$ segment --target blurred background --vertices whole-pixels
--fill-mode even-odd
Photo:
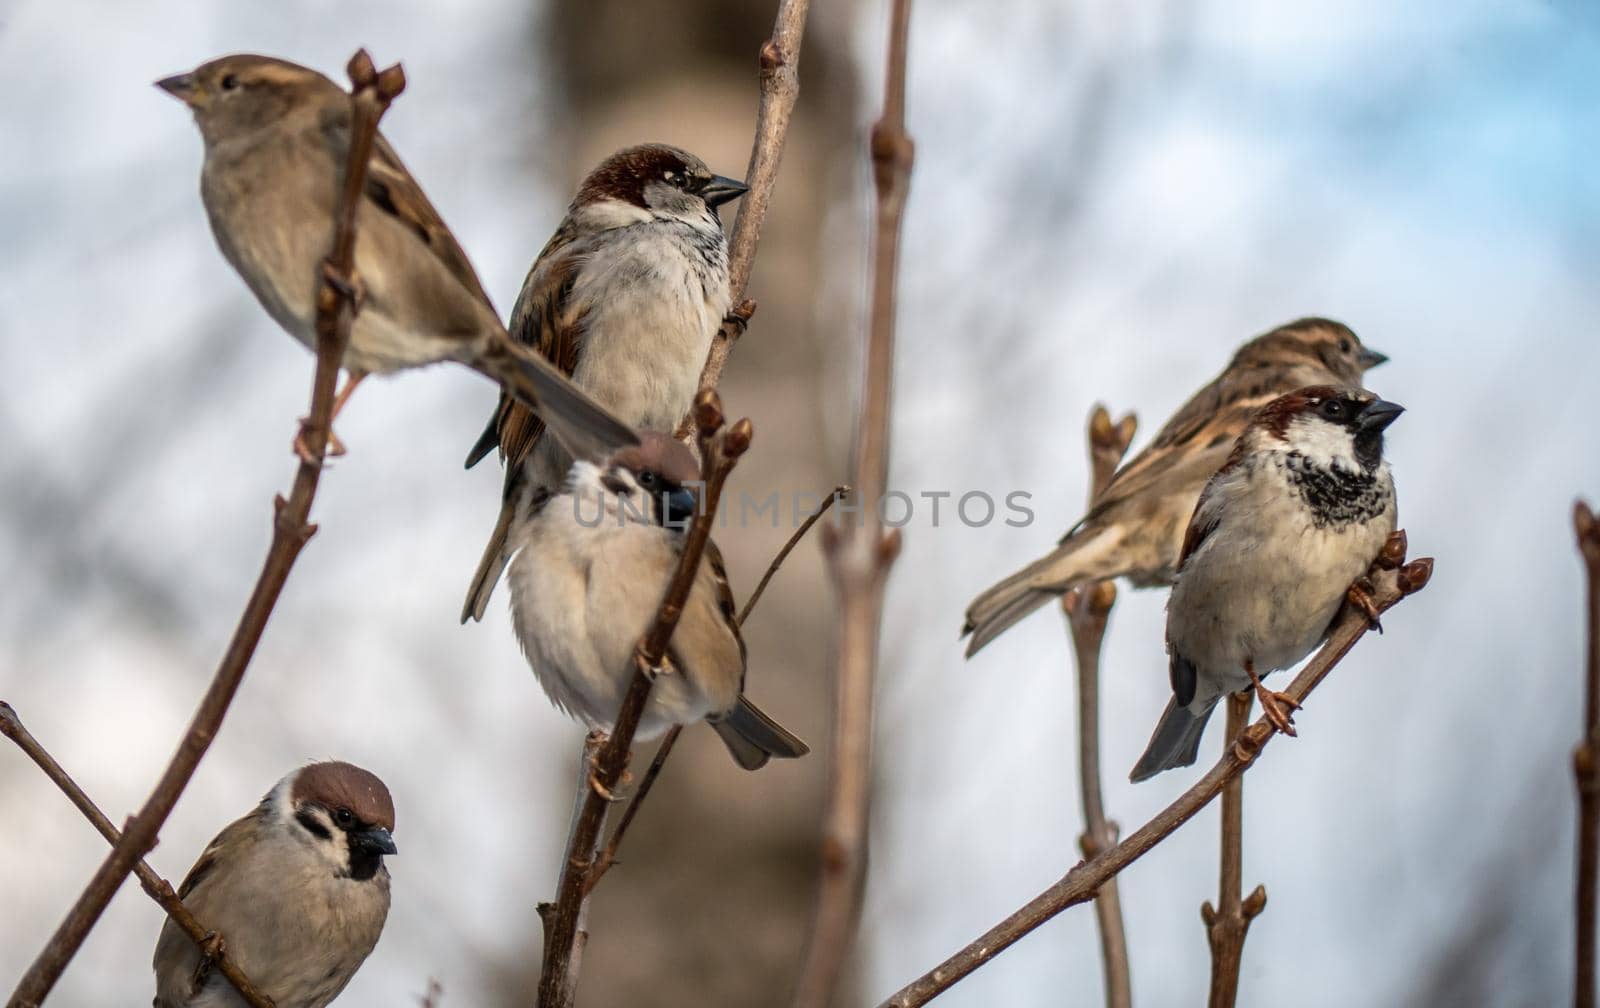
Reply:
[[[1600,14],[1581,3],[1067,3],[927,1],[914,11],[909,119],[918,146],[902,276],[893,485],[905,492],[1029,492],[1036,521],[1024,529],[915,514],[891,583],[878,706],[875,831],[861,940],[845,1005],[875,1002],[968,941],[1063,873],[1078,858],[1071,669],[1060,617],[1042,611],[966,664],[954,637],[969,597],[1046,549],[1079,515],[1087,483],[1082,424],[1094,401],[1138,413],[1146,436],[1248,337],[1305,313],[1339,317],[1393,359],[1369,383],[1410,410],[1388,439],[1413,554],[1439,557],[1434,583],[1360,646],[1246,784],[1245,879],[1272,894],[1245,950],[1243,1004],[1557,1004],[1569,987],[1573,805],[1568,756],[1580,730],[1581,583],[1569,525],[1573,495],[1600,496],[1593,395],[1600,373],[1593,264],[1600,200],[1590,163],[1600,141]],[[14,377],[0,403],[0,693],[116,821],[141,804],[202,693],[266,550],[272,494],[288,486],[312,362],[270,322],[215,250],[196,191],[201,145],[186,112],[148,83],[230,50],[287,56],[336,76],[357,44],[406,66],[410,83],[384,128],[469,251],[503,313],[585,169],[617,146],[653,138],[689,147],[726,175],[744,168],[756,105],[755,57],[773,10],[752,0],[693,0],[219,5],[8,0],[0,25],[0,372]],[[325,477],[314,516],[322,529],[298,564],[231,715],[150,859],[175,882],[216,832],[300,762],[344,757],[384,776],[399,805],[395,904],[383,940],[340,1003],[405,1006],[438,980],[446,1006],[526,1004],[538,968],[536,903],[553,893],[582,731],[550,708],[516,649],[500,594],[483,626],[456,626],[460,598],[496,512],[499,473],[459,467],[495,400],[492,388],[458,368],[368,383],[339,424],[350,453]],[[788,997],[810,911],[828,734],[831,592],[811,542],[791,558],[749,626],[751,694],[819,752],[745,775],[703,728],[689,731],[594,906],[580,996],[589,1005],[777,1005]],[[884,8],[816,0],[802,54],[802,97],[750,291],[762,306],[722,385],[730,412],[752,416],[758,437],[733,490],[819,494],[844,477],[856,378],[868,181],[862,143],[880,90]],[[11,749],[0,754],[0,984],[20,975],[105,852],[101,841],[32,765]],[[1215,811],[1207,812],[1121,877],[1138,1004],[1194,1003],[1209,961],[1197,907],[1215,892]],[[1135,788],[1124,781],[1164,701],[1163,592],[1125,593],[1112,618],[1102,687],[1108,810],[1131,830],[1193,780],[1180,771]],[[1099,1004],[1100,972],[1092,913],[1077,909],[1044,927],[944,996],[949,1005]],[[61,1006],[145,1003],[160,910],[126,885],[56,991]],[[719,535],[743,593],[788,534],[787,514]]]

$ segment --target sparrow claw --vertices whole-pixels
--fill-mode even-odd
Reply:
[[[306,440],[310,422],[310,417],[301,417],[300,426],[292,445],[294,454],[302,461],[311,465],[326,465],[326,459],[344,456],[348,451],[340,438],[330,429],[327,436],[324,459],[319,460],[309,447]]]
[[[591,771],[588,777],[589,786],[596,794],[608,803],[616,803],[624,800],[602,784],[597,775]]]
[[[1292,712],[1302,706],[1285,693],[1267,690],[1264,686],[1257,685],[1257,695],[1262,705],[1264,714],[1276,730],[1290,737],[1298,736],[1294,726]]]
[[[365,303],[367,292],[364,284],[359,275],[352,270],[348,275],[336,268],[334,264],[325,259],[321,262],[321,277],[326,284],[350,302],[354,312],[359,312]]]
[[[218,961],[225,955],[226,945],[225,939],[215,931],[207,931],[199,946],[203,958],[212,962]]]
[[[1380,618],[1380,611],[1376,604],[1371,583],[1364,577],[1354,582],[1347,591],[1346,598],[1350,604],[1365,614],[1371,627],[1381,634],[1383,630]]]

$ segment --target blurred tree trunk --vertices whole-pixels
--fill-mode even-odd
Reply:
[[[752,775],[738,769],[709,730],[696,726],[684,736],[594,900],[579,989],[580,1005],[767,1006],[786,1000],[800,961],[812,900],[824,767],[818,755],[775,763]],[[826,410],[848,414],[849,390],[824,388],[824,379],[844,373],[829,363],[856,317],[854,282],[863,259],[856,179],[861,162],[855,119],[857,88],[847,49],[848,21],[814,8],[801,53],[802,91],[748,294],[760,304],[747,336],[733,354],[722,389],[731,416],[751,416],[757,437],[729,489],[736,506],[727,528],[717,533],[741,601],[793,528],[794,493],[824,494],[844,475],[844,451],[825,440]],[[558,97],[549,110],[548,149],[536,153],[559,192],[570,192],[585,171],[610,151],[637,142],[662,141],[690,149],[721,174],[742,177],[748,161],[758,97],[757,52],[772,30],[773,5],[742,0],[554,0],[530,44]],[[807,543],[790,558],[746,628],[750,656],[747,689],[761,705],[820,751],[827,738],[827,646],[831,605],[816,543]],[[740,490],[760,501],[775,489],[783,495],[782,520],[774,528],[769,512],[741,528],[736,503]],[[534,959],[505,964],[507,1004],[525,1004],[539,967]],[[649,743],[635,751],[633,772],[641,775],[654,749]],[[824,243],[831,214],[848,240]],[[537,950],[538,920],[529,906],[529,950]],[[731,226],[736,203],[725,209],[724,225]],[[565,763],[551,773],[569,777]]]

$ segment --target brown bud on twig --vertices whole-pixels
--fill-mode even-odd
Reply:
[[[735,459],[743,455],[749,449],[753,436],[753,426],[749,418],[741,418],[728,430],[723,439],[723,451],[726,458]]]
[[[1252,892],[1242,901],[1241,908],[1244,916],[1247,921],[1256,917],[1264,910],[1267,903],[1267,893],[1263,885],[1258,884]]]
[[[376,83],[378,96],[385,103],[391,102],[395,98],[405,89],[407,82],[405,72],[400,64],[395,64],[382,71],[379,75]]]
[[[701,437],[709,437],[722,427],[724,420],[720,397],[714,388],[704,388],[697,394],[694,404],[694,415],[697,428]]]
[[[364,48],[360,48],[352,55],[347,65],[347,73],[354,89],[358,90],[370,87],[375,83],[377,76],[375,66],[369,53]]]
[[[1401,591],[1407,595],[1417,592],[1426,586],[1432,575],[1434,562],[1433,557],[1424,557],[1410,562],[1401,567],[1398,573],[1397,584]]]
[[[1401,529],[1393,532],[1380,551],[1375,562],[1380,569],[1391,570],[1398,568],[1405,560],[1408,544],[1405,531]]]

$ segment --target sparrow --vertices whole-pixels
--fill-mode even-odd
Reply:
[[[396,817],[389,791],[374,774],[345,762],[320,762],[294,770],[276,784],[252,812],[227,827],[208,845],[177,891],[196,918],[219,935],[227,953],[278,1008],[322,1008],[338,996],[374,948],[383,929],[390,903],[390,876],[382,858],[397,851],[392,835]],[[154,1008],[242,1008],[246,1004],[223,976],[206,968],[199,947],[170,919],[162,927],[153,961],[157,985]]]
[[[745,183],[712,173],[698,157],[674,147],[652,142],[623,149],[606,158],[585,177],[560,224],[531,267],[512,311],[510,330],[516,342],[535,349],[629,427],[671,431],[689,410],[712,339],[730,308],[729,262],[717,208],[747,191]],[[502,395],[500,405],[465,461],[469,468],[499,446],[506,470],[501,512],[468,591],[460,621],[481,620],[495,585],[508,561],[512,526],[543,493],[558,488],[573,459],[559,443],[543,436],[543,424],[521,404]]]
[[[248,54],[226,56],[155,83],[191,108],[205,147],[200,192],[216,240],[223,254],[276,322],[304,345],[315,350],[315,300],[335,231],[334,216],[350,144],[350,96],[321,73],[280,59]],[[358,306],[343,364],[350,378],[335,400],[335,416],[365,376],[453,360],[486,375],[573,441],[600,450],[619,435],[611,419],[549,362],[511,341],[462,248],[382,134],[377,136],[356,215],[355,290]],[[607,436],[600,442],[590,441],[595,431]]]
[[[563,487],[519,525],[509,575],[514,628],[523,651],[545,691],[557,707],[595,729],[610,730],[633,677],[635,646],[652,622],[678,562],[698,502],[692,487],[700,478],[700,469],[686,446],[659,432],[642,432],[639,445],[622,448],[603,462],[575,461]],[[741,767],[755,771],[772,757],[793,758],[808,753],[807,745],[768,717],[743,695],[747,653],[735,618],[736,608],[720,553],[709,541],[667,654],[667,671],[657,676],[637,732],[638,739],[654,738],[670,726],[708,721]]]
[[[1357,602],[1366,596],[1358,584],[1397,525],[1396,498],[1389,466],[1383,457],[1383,433],[1404,408],[1364,390],[1315,385],[1281,396],[1262,408],[1238,440],[1228,460],[1206,484],[1187,528],[1167,609],[1166,636],[1173,696],[1130,778],[1137,783],[1165,770],[1193,764],[1207,718],[1223,694],[1253,687],[1275,729],[1293,735],[1292,699],[1263,687],[1261,676],[1297,663],[1323,642],[1348,593]],[[1370,597],[1364,607],[1375,618]]]
[[[1302,318],[1259,336],[1241,346],[1227,367],[1189,400],[1166,422],[1150,444],[1116,472],[1086,515],[1061,539],[1055,550],[983,592],[967,608],[962,635],[972,635],[965,655],[970,656],[1049,600],[1088,582],[1126,577],[1137,587],[1155,587],[1172,583],[1187,520],[1207,479],[1224,463],[1237,437],[1259,408],[1278,396],[1308,385],[1360,386],[1365,371],[1386,361],[1388,357],[1364,346],[1349,327],[1326,318]]]

